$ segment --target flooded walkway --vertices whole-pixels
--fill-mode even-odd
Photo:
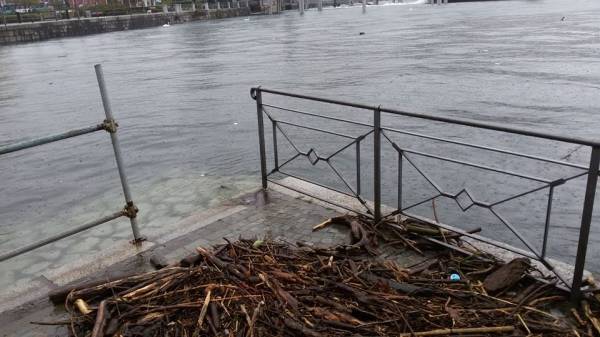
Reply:
[[[224,242],[223,238],[234,239],[241,238],[261,238],[268,237],[293,243],[303,242],[317,246],[329,246],[348,242],[349,236],[347,229],[331,226],[317,232],[312,231],[313,226],[333,216],[341,215],[337,211],[281,188],[273,188],[266,194],[256,190],[224,202],[220,205],[207,211],[197,213],[177,223],[175,230],[167,232],[161,230],[146,234],[148,239],[137,253],[133,246],[123,242],[112,247],[106,247],[101,254],[65,265],[62,269],[63,273],[41,273],[29,286],[18,289],[7,289],[0,296],[0,323],[4,328],[1,336],[39,336],[56,335],[67,330],[54,327],[31,325],[30,321],[47,321],[64,319],[62,311],[54,309],[51,303],[46,299],[46,294],[53,289],[71,282],[104,278],[113,278],[120,275],[153,270],[150,260],[154,257],[159,257],[169,263],[173,263],[194,252],[196,247],[201,246],[205,247]],[[395,257],[405,266],[409,266],[424,258],[409,252],[405,252]],[[15,310],[14,306],[29,303]]]
[[[32,325],[30,321],[58,321],[66,318],[64,311],[54,307],[47,299],[47,293],[69,283],[113,278],[134,273],[154,270],[150,260],[161,260],[169,264],[175,263],[194,252],[197,246],[207,247],[224,242],[224,238],[235,240],[239,238],[268,238],[294,243],[301,242],[319,247],[348,243],[349,233],[347,228],[333,225],[316,232],[312,231],[313,226],[343,213],[319,201],[281,187],[271,186],[266,193],[259,189],[255,189],[239,196],[225,201],[209,210],[196,213],[163,230],[144,233],[148,240],[138,249],[126,242],[121,242],[110,247],[104,247],[102,253],[64,265],[61,272],[40,273],[37,278],[26,287],[6,289],[0,295],[0,323],[3,327],[2,337],[15,336],[47,336],[66,335],[66,329],[60,327]],[[410,267],[429,258],[433,253],[421,255],[409,250],[384,249],[383,257],[395,260],[401,267]],[[288,178],[285,183],[298,189],[308,189],[327,200],[345,203],[348,207],[353,207],[344,196],[325,191],[321,188]],[[507,260],[515,256],[504,255]],[[490,250],[496,254],[498,250]]]

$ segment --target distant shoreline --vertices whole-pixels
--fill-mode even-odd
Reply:
[[[57,38],[81,36],[119,31],[139,29],[161,26],[167,24],[174,24],[192,21],[227,18],[232,17],[247,16],[251,15],[249,7],[233,8],[216,9],[162,13],[139,14],[73,19],[4,25],[0,25],[0,46],[12,44],[42,41]]]

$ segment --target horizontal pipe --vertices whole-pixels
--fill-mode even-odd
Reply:
[[[319,132],[321,132],[333,135],[350,139],[355,139],[356,137],[328,130],[311,127],[306,126],[286,121],[282,120],[278,120],[274,119],[275,122],[278,123],[292,126],[302,128]]]
[[[262,87],[256,87],[251,89],[277,95],[297,98],[321,102],[352,107],[357,108],[371,110],[375,110],[376,106],[367,105],[363,104],[347,102],[339,100],[330,99],[298,94],[269,89],[266,89]]]
[[[373,127],[373,125],[356,121],[333,117],[325,115],[321,115],[314,113],[288,108],[267,104],[263,103],[263,106],[265,106],[285,111],[292,112],[300,114],[305,115],[331,120],[343,122],[358,125],[370,127]]]
[[[450,158],[431,154],[410,149],[402,148],[401,150],[404,152],[431,158],[463,165],[472,167],[504,174],[511,176],[522,178],[545,183],[549,184],[553,181],[537,177],[522,174],[510,171],[504,170],[499,169],[488,166],[478,164],[465,161],[457,160]]]
[[[284,96],[321,102],[340,105],[368,110],[372,111],[379,108],[381,112],[428,120],[485,129],[490,130],[511,133],[557,141],[558,141],[596,147],[600,147],[600,141],[596,140],[586,139],[578,137],[572,137],[532,130],[516,128],[492,123],[487,123],[471,120],[431,115],[426,114],[409,112],[362,104],[354,103],[338,100],[322,98],[312,96],[296,94],[275,90],[266,89],[261,87],[259,88],[253,88],[253,90],[259,90],[263,92]]]
[[[419,133],[412,132],[399,129],[392,128],[386,127],[382,127],[382,129],[387,131],[433,140],[474,148],[505,154],[536,160],[575,168],[583,169],[587,170],[589,168],[583,165],[566,162],[553,159],[516,152],[498,148],[485,146],[466,142],[457,141],[439,137],[431,136]]]
[[[31,140],[21,142],[5,146],[0,148],[0,155],[6,154],[42,145],[66,139],[95,132],[104,129],[103,125],[96,125],[94,126],[72,130],[59,134],[53,135]]]
[[[37,242],[14,250],[0,255],[0,262],[4,261],[31,251],[49,244],[64,238],[68,237],[99,225],[110,221],[118,218],[125,215],[123,211],[120,211],[104,217],[80,226],[74,228],[65,232],[60,233],[45,239]]]

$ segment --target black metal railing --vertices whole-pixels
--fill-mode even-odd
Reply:
[[[402,111],[386,108],[267,89],[257,87],[251,89],[251,97],[256,100],[261,164],[262,187],[266,188],[269,181],[351,211],[369,216],[377,222],[386,218],[398,215],[423,219],[410,211],[416,207],[443,197],[454,200],[464,213],[474,206],[487,210],[525,246],[527,251],[435,221],[435,225],[539,261],[559,278],[571,292],[573,300],[580,298],[584,270],[600,161],[600,141],[553,134],[482,122]],[[582,165],[531,154],[466,142],[390,127],[382,126],[381,119],[382,114],[388,114],[500,132],[568,143],[591,148],[590,165]],[[554,192],[556,188],[571,180],[587,176],[576,258],[571,283],[558,273],[548,257],[547,249]],[[456,193],[450,193],[442,187],[415,162],[415,157],[423,157],[479,169],[486,171],[535,182],[538,186],[493,202],[485,202],[477,199],[467,187]],[[563,174],[559,179],[549,179],[539,176],[430,153],[405,146],[391,139],[393,134],[399,134],[512,156],[573,169],[577,173]],[[498,206],[513,200],[548,188],[548,198],[545,207],[545,218],[541,249],[537,250],[499,210]],[[263,93],[284,98],[315,102],[368,111],[372,112],[372,123],[368,123],[281,106],[263,102]],[[397,155],[397,204],[391,212],[382,215],[382,175],[381,168],[382,154],[381,147],[383,142],[389,142]],[[347,139],[348,142],[328,156],[322,156],[312,146],[307,151],[296,145],[282,125],[291,126]],[[299,157],[306,157],[314,167],[320,161],[327,166],[349,192],[287,172],[286,166]],[[292,186],[286,186],[279,181],[270,177],[275,174],[290,176],[338,192],[356,199],[364,208],[359,210],[342,203],[324,199]],[[403,167],[408,163],[435,191],[434,195],[409,205],[403,204]],[[368,129],[356,136],[322,128],[305,125],[276,117],[271,109],[337,122],[347,123]],[[365,138],[373,134],[373,202],[366,200],[361,187],[361,144]],[[349,183],[332,162],[333,157],[353,146],[355,147],[356,172],[355,186]],[[273,168],[268,171],[265,141],[264,115],[271,121],[273,144]],[[292,146],[294,154],[288,159],[280,163],[277,135],[282,135]]]

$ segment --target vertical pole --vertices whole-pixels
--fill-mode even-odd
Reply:
[[[366,0],[362,0],[362,12],[365,13],[366,11]]]
[[[361,195],[361,170],[360,149],[360,140],[361,142],[360,138],[356,143],[356,185],[357,195]]]
[[[299,0],[299,6],[300,14],[303,15],[304,13],[304,8],[305,10],[304,6],[305,8],[304,0]]]
[[[278,164],[278,155],[277,136],[277,127],[276,122],[274,119],[272,122],[273,143],[274,157],[274,162],[275,170],[278,170],[279,165]]]
[[[374,110],[374,177],[374,218],[375,222],[379,222],[381,218],[381,161],[381,123],[380,119],[381,115],[381,111],[379,107]]]
[[[572,302],[577,302],[581,296],[581,290],[582,280],[585,264],[588,242],[593,211],[594,201],[598,177],[598,172],[600,161],[600,147],[592,147],[589,169],[587,177],[587,182],[583,209],[581,223],[575,268],[573,276],[571,299]]]
[[[111,141],[112,143],[116,162],[125,199],[127,208],[135,209],[127,179],[121,153],[119,140],[115,128],[114,132],[110,132]],[[96,74],[101,96],[107,123],[115,123],[112,112],[112,110],[105,83],[102,67],[99,63],[94,66]],[[135,243],[143,239],[142,238],[139,231],[135,212],[129,216]]]
[[[318,0],[318,11],[322,11],[323,9],[323,0]]]
[[[260,160],[261,170],[262,188],[265,189],[267,188],[267,178],[266,159],[265,148],[264,129],[262,105],[262,95],[260,87],[255,89],[255,97],[257,108],[258,130],[259,140]]]
[[[542,259],[543,257],[544,259],[546,255],[547,243],[549,231],[550,222],[552,206],[554,186],[550,186],[549,191],[547,207],[545,223],[543,238],[541,254]]]
[[[403,156],[401,151],[398,151],[398,178],[397,203],[398,211],[399,211],[401,215],[402,212],[402,191],[403,161]]]

